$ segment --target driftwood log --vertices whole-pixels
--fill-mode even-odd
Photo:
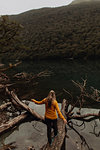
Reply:
[[[29,113],[33,115],[34,118],[40,120],[40,121],[44,121],[44,118],[40,115],[37,113],[32,109],[28,106],[20,101],[17,95],[12,91],[11,92],[7,89],[9,88],[6,88],[6,92],[10,95],[11,99],[15,101],[19,106],[20,107],[25,110],[29,112]]]
[[[2,68],[0,69],[0,73],[1,73],[7,70],[17,66],[20,64],[21,64],[21,62],[17,62],[19,63],[11,64],[11,62],[7,68]]]
[[[26,112],[16,117],[10,121],[9,121],[4,124],[0,126],[0,135],[7,131],[13,127],[17,124],[24,120],[28,115],[28,113]]]
[[[11,92],[7,89],[9,88],[6,88],[6,92],[10,95],[12,102],[13,103],[18,107],[22,108],[22,109],[26,110],[26,112],[16,117],[10,121],[9,121],[6,123],[0,126],[0,134],[4,133],[5,132],[16,125],[17,124],[24,120],[30,113],[34,118],[34,119],[44,122],[44,118],[37,113],[32,109],[25,104],[20,101],[16,94],[12,91]],[[2,105],[0,106],[5,107],[7,106],[2,106]],[[10,106],[10,101],[9,104]]]
[[[70,116],[70,119],[74,119],[81,120],[85,118],[92,117],[93,116],[94,117],[98,117],[96,118],[100,117],[100,111],[97,113],[89,113],[82,115],[76,115]]]
[[[0,107],[0,111],[2,111],[12,104],[11,102],[7,102],[7,103],[1,105]]]
[[[13,143],[6,144],[2,143],[3,146],[0,148],[0,150],[11,150],[16,148],[15,144],[14,146],[15,142],[11,142]]]

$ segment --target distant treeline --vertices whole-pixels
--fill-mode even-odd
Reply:
[[[24,28],[22,29],[21,34],[22,38],[21,41],[20,46],[16,46],[20,44],[15,44],[15,50],[13,47],[13,49],[2,56],[19,59],[55,59],[60,58],[87,59],[95,59],[100,58],[100,2],[87,2],[89,3],[84,3],[80,4],[64,6],[65,7],[53,8],[44,8],[36,10],[32,10],[18,15],[13,16],[9,16],[10,19],[15,20],[21,24],[22,24]]]

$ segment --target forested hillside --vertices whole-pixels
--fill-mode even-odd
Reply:
[[[10,16],[9,17],[10,19],[15,20],[23,25],[23,27],[21,35],[22,35],[21,46],[15,50],[13,48],[13,50],[8,52],[4,55],[1,57],[6,57],[20,59],[49,59],[54,58],[52,59],[59,58],[72,58],[79,59],[77,58],[89,59],[100,58],[100,1],[91,2],[93,1],[89,2],[61,7],[57,8],[44,8],[36,10],[32,10],[18,15]]]
[[[100,0],[73,0],[71,4],[77,4],[87,2],[95,2],[100,1]]]

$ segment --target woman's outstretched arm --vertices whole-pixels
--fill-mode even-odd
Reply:
[[[67,121],[62,114],[59,108],[57,101],[56,101],[55,105],[59,118],[63,119],[63,120],[66,125]]]
[[[46,102],[46,98],[42,99],[44,100],[38,101],[34,99],[32,99],[30,100],[36,104],[45,104]]]

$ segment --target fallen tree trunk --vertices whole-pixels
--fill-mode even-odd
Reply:
[[[17,124],[24,120],[29,114],[26,112],[16,117],[10,121],[9,121],[6,123],[0,126],[0,135],[8,130],[13,127]]]
[[[7,103],[1,105],[0,107],[0,111],[2,111],[7,108],[7,107],[11,105],[11,102],[7,102]]]
[[[12,91],[11,92],[7,89],[9,88],[6,88],[6,91],[10,96],[13,104],[14,102],[14,105],[17,105],[15,106],[20,107],[27,111],[28,112],[26,112],[23,114],[22,114],[8,122],[0,126],[0,134],[4,133],[5,132],[16,125],[17,124],[24,120],[29,114],[29,113],[32,114],[33,118],[34,116],[34,119],[44,122],[44,118],[38,114],[32,109],[30,108],[19,100],[16,94]],[[12,102],[8,103],[11,104],[11,103]]]
[[[13,64],[8,64],[10,65],[6,68],[4,68],[0,69],[0,73],[5,71],[11,68],[15,67],[20,64],[22,63],[20,62]]]
[[[63,121],[64,120],[58,119],[58,132],[59,132],[57,137],[55,137],[54,142],[53,141],[52,146],[49,146],[49,143],[48,143],[41,148],[41,150],[61,150],[65,137],[65,125]],[[66,119],[65,113],[65,110],[67,106],[66,105],[66,100],[63,100],[62,107],[61,109],[62,113]]]
[[[10,96],[19,106],[20,107],[21,107],[25,110],[29,112],[29,113],[33,115],[33,118],[34,116],[36,120],[37,119],[43,122],[44,120],[44,118],[40,115],[37,113],[32,109],[28,106],[20,101],[16,94],[12,91],[11,92],[7,89],[9,88],[6,88],[6,91]]]
[[[11,150],[16,148],[17,147],[13,144],[16,142],[13,142],[5,145],[3,142],[2,145],[4,146],[0,147],[0,150]]]
[[[68,117],[71,119],[79,119],[77,120],[81,119],[79,120],[89,117],[100,117],[100,110],[97,115],[97,113],[92,113],[81,115],[75,115]]]

